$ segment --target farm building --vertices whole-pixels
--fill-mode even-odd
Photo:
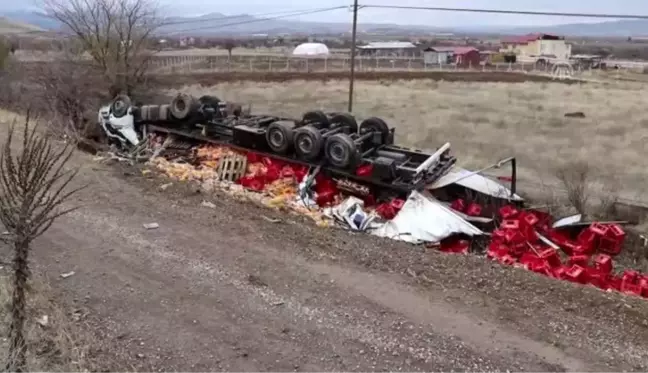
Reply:
[[[427,64],[439,65],[450,64],[455,64],[460,67],[476,67],[480,65],[481,58],[479,50],[473,47],[429,47],[423,50],[424,62]]]
[[[390,57],[419,57],[421,54],[421,50],[415,45],[410,42],[374,42],[366,45],[357,47],[360,55],[363,56]]]
[[[329,51],[328,47],[324,44],[320,43],[304,43],[299,45],[293,50],[292,55],[298,57],[325,57],[329,56]]]
[[[522,60],[526,58],[531,59],[535,59],[540,56],[547,56],[561,60],[569,60],[571,53],[571,45],[566,43],[563,37],[546,34],[537,33],[513,38],[505,39],[501,41],[502,47],[500,52],[505,53],[512,53],[517,55]]]

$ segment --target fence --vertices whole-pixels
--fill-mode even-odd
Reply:
[[[156,73],[183,73],[227,71],[288,72],[323,72],[348,71],[350,67],[350,58],[346,57],[312,58],[306,58],[279,56],[248,55],[244,56],[212,56],[179,55],[175,56],[159,56],[153,59],[152,63],[153,69]],[[485,71],[529,71],[540,70],[534,63],[505,63],[471,66],[459,66],[452,64],[428,64],[421,58],[383,57],[356,57],[356,71],[443,71],[462,70]],[[541,71],[550,72],[551,67],[542,67]]]

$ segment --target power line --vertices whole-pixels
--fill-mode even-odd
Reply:
[[[348,8],[347,6],[335,6],[337,7],[322,8],[304,11],[296,12],[289,14],[281,15],[272,17],[260,18],[238,22],[229,23],[220,25],[199,27],[187,29],[170,31],[159,35],[168,35],[204,30],[217,29],[227,27],[247,24],[267,21],[298,16],[310,14],[313,14]]]
[[[648,19],[648,15],[611,14],[583,13],[555,12],[529,11],[504,10],[492,9],[466,8],[455,8],[435,7],[413,6],[389,5],[381,5],[363,4],[362,7],[371,8],[396,9],[419,10],[430,10],[435,11],[458,12],[484,13],[507,14],[525,15],[546,16],[578,17],[585,18],[602,18],[625,19]]]

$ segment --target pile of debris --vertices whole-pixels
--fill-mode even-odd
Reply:
[[[341,225],[348,229],[417,244],[426,244],[448,253],[467,253],[478,250],[473,248],[473,237],[491,237],[486,250],[486,257],[504,264],[522,267],[545,276],[581,284],[590,284],[604,290],[613,290],[648,298],[648,275],[628,270],[619,275],[614,273],[613,257],[621,252],[626,235],[620,224],[582,223],[580,214],[555,221],[548,213],[538,210],[524,209],[518,204],[522,199],[500,184],[479,174],[456,168],[422,192],[413,191],[406,200],[395,198],[378,204],[369,191],[326,176],[316,168],[293,164],[250,153],[245,154],[214,145],[203,145],[193,150],[192,161],[169,161],[162,157],[153,158],[150,163],[171,178],[184,181],[196,180],[208,189],[218,188],[234,195],[256,200],[269,207],[290,210],[310,217],[322,226]],[[457,199],[450,203],[441,201],[433,196],[433,191],[451,184],[460,185],[467,189],[509,202],[495,210],[489,206]]]

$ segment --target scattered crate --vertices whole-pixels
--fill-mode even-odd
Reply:
[[[228,155],[219,160],[217,168],[217,172],[219,180],[224,181],[228,181],[233,182],[244,176],[246,171],[247,165],[247,157],[242,155],[236,154],[231,154],[233,155]]]

